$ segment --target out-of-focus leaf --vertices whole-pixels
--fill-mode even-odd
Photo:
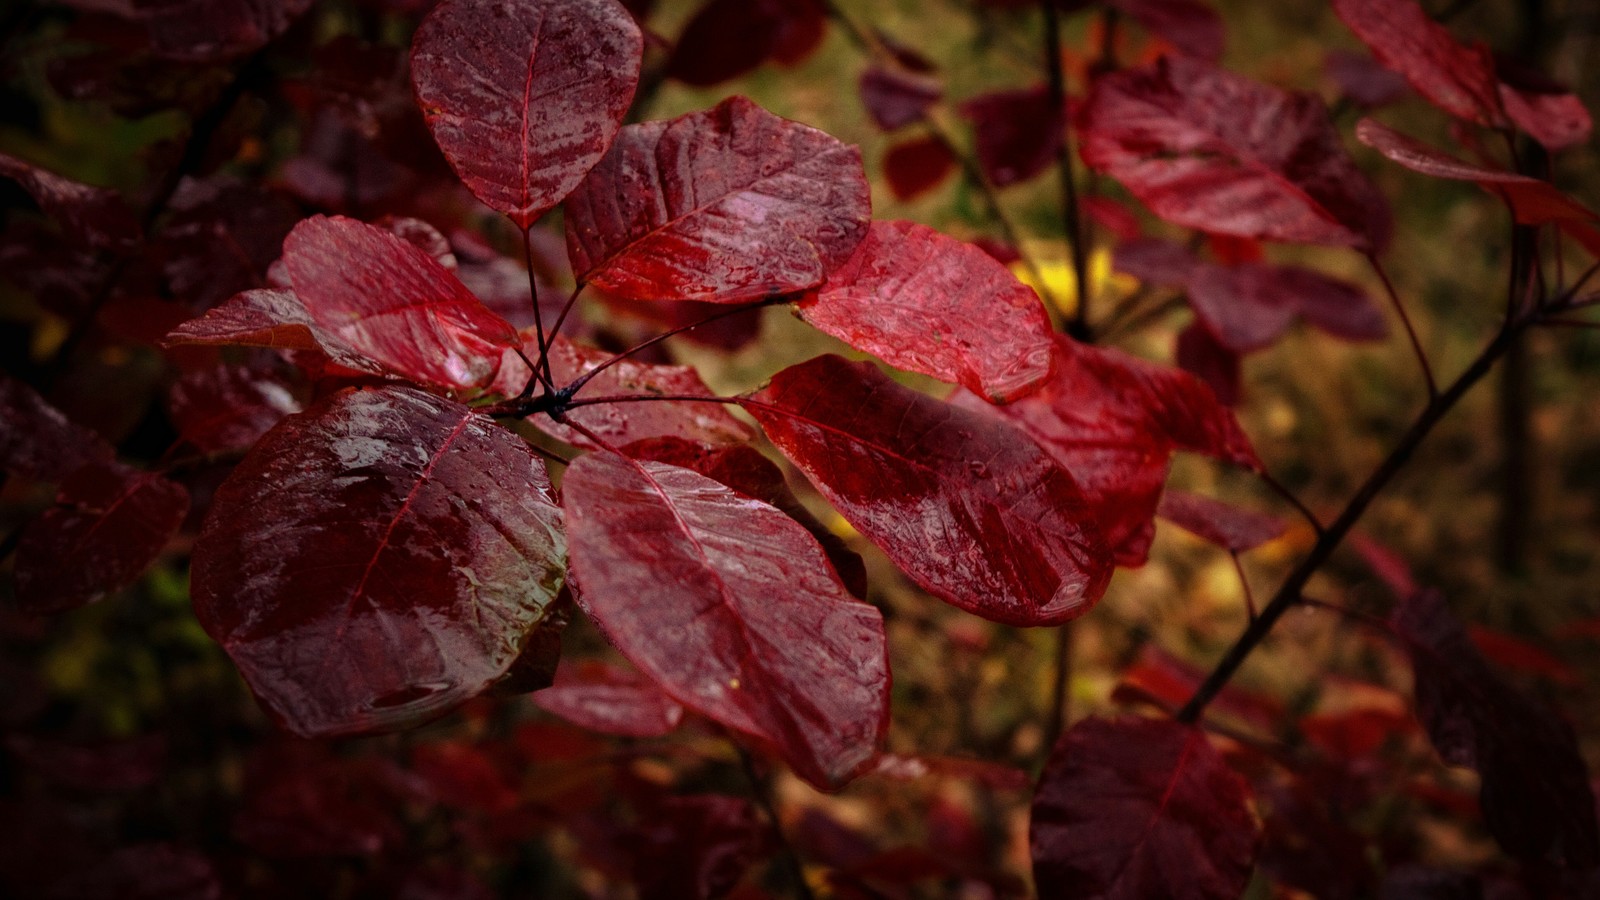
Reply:
[[[93,431],[73,423],[29,386],[9,377],[0,376],[0,470],[38,480],[59,481],[74,471],[93,463],[110,463],[115,457],[115,450]]]
[[[960,105],[961,112],[972,124],[975,135],[975,148],[978,162],[988,180],[999,188],[1033,178],[1045,170],[1054,160],[1063,140],[1064,110],[1053,109],[1047,89],[1042,85],[1033,88],[993,92],[968,99]]]
[[[202,181],[186,179],[174,195],[169,216],[157,239],[162,255],[162,269],[172,293],[197,311],[211,308],[240,292],[266,286],[266,273],[270,264],[279,257],[283,241],[297,221],[297,211],[287,198],[227,177]]]
[[[1469,48],[1459,43],[1442,24],[1435,23],[1415,0],[1333,0],[1333,9],[1342,21],[1369,47],[1379,62],[1404,76],[1417,92],[1441,109],[1461,119],[1492,127],[1505,124],[1505,115],[1500,103],[1492,55],[1481,45]]]
[[[1240,355],[1262,349],[1277,341],[1297,317],[1302,317],[1323,330],[1346,340],[1359,341],[1380,340],[1388,334],[1383,315],[1359,286],[1301,267],[1247,263],[1233,266],[1200,264],[1190,272],[1188,298],[1198,317],[1222,346]]]
[[[532,694],[532,701],[541,708],[570,722],[601,733],[643,738],[665,735],[676,729],[683,717],[683,707],[650,681],[637,673],[593,660],[559,667],[554,685]]]
[[[124,248],[138,240],[141,230],[137,219],[116,191],[94,187],[71,180],[12,156],[0,154],[0,176],[16,181],[34,200],[42,211],[59,225],[69,238],[82,245],[98,248]]]
[[[1212,389],[1221,403],[1231,407],[1237,405],[1241,397],[1242,389],[1241,359],[1239,354],[1222,345],[1205,326],[1193,321],[1181,331],[1176,339],[1174,362],[1182,369],[1198,377]]]
[[[1205,496],[1185,491],[1172,490],[1164,493],[1157,510],[1158,515],[1211,543],[1233,552],[1245,552],[1280,536],[1287,526],[1277,517],[1245,509]]]
[[[773,850],[773,829],[749,800],[716,794],[669,798],[653,807],[647,821],[636,833],[635,877],[640,900],[705,900],[722,897],[735,887],[746,870]]]
[[[870,117],[882,129],[890,131],[909,125],[923,119],[928,108],[942,97],[943,89],[939,80],[931,75],[882,66],[872,66],[863,72],[858,83],[861,99]]]
[[[77,791],[130,791],[151,785],[162,776],[167,757],[167,741],[162,734],[150,734],[130,738],[94,741],[76,741],[17,733],[5,738],[4,746],[23,765],[54,783]]]
[[[817,0],[711,0],[685,25],[666,67],[668,76],[697,87],[709,87],[750,72],[770,58],[789,65],[800,62],[818,46],[825,32],[825,7]]]
[[[1534,89],[1530,86],[1521,86],[1502,80],[1498,86],[1499,95],[1508,116],[1516,126],[1532,137],[1548,150],[1553,152],[1582,144],[1588,141],[1593,131],[1593,118],[1580,97],[1570,91]]]
[[[1332,49],[1324,57],[1324,72],[1336,84],[1343,95],[1363,108],[1370,109],[1385,106],[1397,101],[1409,93],[1409,87],[1404,77],[1379,63],[1368,54],[1342,49]]]
[[[100,858],[93,867],[64,873],[64,877],[51,887],[48,897],[52,900],[220,900],[224,896],[222,883],[211,861],[198,851],[170,843],[146,843],[121,847]]]
[[[884,157],[884,172],[894,196],[903,201],[911,200],[935,187],[956,169],[957,161],[942,141],[935,137],[927,136],[899,143],[889,148]]]
[[[282,418],[302,410],[292,385],[276,373],[243,366],[226,365],[187,374],[174,383],[168,393],[167,404],[170,417],[181,438],[205,453],[220,453],[248,448]]]
[[[1214,9],[1200,0],[1109,0],[1107,5],[1130,17],[1151,33],[1170,44],[1180,52],[1210,62],[1215,62],[1222,56],[1226,37],[1223,22]]]

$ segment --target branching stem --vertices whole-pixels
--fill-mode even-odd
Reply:
[[[1400,318],[1426,382],[1430,401],[1437,399],[1439,391],[1432,369],[1414,326],[1386,271],[1375,252],[1370,252],[1365,256],[1382,283],[1390,301]]]

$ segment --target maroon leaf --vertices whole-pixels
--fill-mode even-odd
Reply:
[[[1312,95],[1282,91],[1192,59],[1174,57],[1143,68],[1120,71],[1097,80],[1081,113],[1081,152],[1086,164],[1119,180],[1155,214],[1178,225],[1227,234],[1276,240],[1373,248],[1385,245],[1391,226],[1387,203],[1347,155],[1321,101]]]
[[[97,792],[131,791],[153,784],[162,776],[168,748],[165,738],[158,734],[90,742],[14,734],[5,739],[5,747],[23,764],[52,782],[78,791]]]
[[[1217,341],[1208,329],[1198,322],[1192,322],[1178,334],[1173,361],[1182,369],[1193,374],[1207,384],[1216,395],[1219,402],[1231,407],[1239,402],[1242,390],[1242,377],[1240,356]]]
[[[119,848],[102,857],[90,868],[67,872],[52,888],[49,894],[50,900],[220,900],[223,896],[222,884],[210,860],[195,850],[168,843],[147,843]]]
[[[1492,55],[1482,46],[1469,48],[1458,43],[1444,26],[1434,22],[1415,0],[1333,0],[1333,8],[1342,21],[1369,47],[1379,62],[1404,76],[1417,92],[1441,109],[1458,118],[1493,127],[1506,124],[1498,95]]]
[[[174,384],[168,394],[168,413],[181,438],[205,453],[219,453],[247,449],[283,417],[301,411],[301,405],[288,381],[274,373],[241,366],[221,366],[187,374]]]
[[[1252,469],[1261,465],[1233,415],[1204,384],[1189,374],[1129,357],[1115,350],[1093,348],[1058,335],[1055,373],[1042,390],[1005,407],[992,407],[973,395],[957,392],[953,404],[999,416],[1020,427],[1075,478],[1119,565],[1136,566],[1145,562],[1153,532],[1153,519],[1173,450],[1190,450]]]
[[[132,7],[148,32],[153,49],[161,57],[192,62],[217,62],[244,55],[260,48],[285,31],[311,4],[311,0],[163,0],[156,2],[133,1]],[[104,10],[109,5],[95,0],[81,0],[85,4]]]
[[[0,176],[14,180],[32,197],[42,211],[59,225],[69,238],[83,245],[99,248],[120,248],[128,246],[139,238],[141,230],[137,220],[117,192],[80,183],[8,155],[0,154]]]
[[[904,201],[910,200],[938,185],[956,166],[957,161],[942,141],[932,136],[915,139],[894,145],[885,153],[884,170],[891,190],[897,199]]]
[[[1039,896],[1113,898],[1180,897],[1234,900],[1244,892],[1261,842],[1260,826],[1250,808],[1250,790],[1197,728],[1168,720],[1090,718],[1072,727],[1054,748],[1033,800],[1030,841]]]
[[[1299,314],[1338,337],[1350,340],[1378,340],[1388,333],[1383,316],[1358,286],[1299,267],[1247,263],[1234,266],[1201,264],[1190,273],[1188,298],[1199,318],[1224,347],[1240,355],[1270,346],[1285,332]]]
[[[1480,803],[1488,830],[1511,855],[1525,861],[1541,861],[1580,870],[1600,866],[1600,829],[1596,820],[1596,803],[1571,725],[1555,713],[1500,677],[1474,648],[1467,633],[1437,592],[1424,590],[1413,594],[1396,609],[1392,623],[1411,657],[1415,678],[1416,714],[1445,763],[1474,768],[1481,776]]]
[[[825,21],[823,6],[815,0],[712,0],[697,12],[684,28],[667,64],[667,75],[690,85],[706,87],[736,78],[753,70],[771,57],[788,64],[799,62],[813,50],[823,37]]]
[[[92,463],[111,463],[115,456],[115,450],[93,431],[73,423],[25,383],[0,375],[0,470],[38,480],[59,481],[74,471]]]
[[[1182,245],[1164,239],[1143,237],[1118,243],[1113,252],[1113,266],[1115,271],[1130,275],[1144,283],[1168,287],[1182,287],[1187,285],[1194,271],[1201,263],[1194,253]]]
[[[418,247],[380,228],[346,218],[317,216],[299,223],[284,243],[284,265],[295,292],[314,322],[345,345],[396,373],[431,386],[460,388],[482,386],[495,374],[502,350],[520,344],[514,328],[486,308],[452,273]]]
[[[1172,490],[1164,494],[1158,507],[1158,515],[1211,543],[1233,552],[1245,552],[1280,536],[1286,528],[1284,521],[1273,516],[1245,509],[1205,496],[1184,491]]]
[[[735,887],[747,869],[772,850],[772,828],[752,804],[741,798],[713,794],[671,798],[655,806],[637,834],[636,879],[641,900],[678,900],[722,897]]]
[[[1214,9],[1199,0],[1109,0],[1107,5],[1130,17],[1152,34],[1164,40],[1182,53],[1214,63],[1222,56],[1226,37],[1223,22]]]
[[[627,658],[682,704],[775,748],[803,779],[821,788],[836,788],[870,763],[887,725],[889,673],[882,619],[877,610],[848,596],[812,535],[775,508],[742,495],[691,470],[652,461],[633,461],[609,452],[583,456],[567,470],[563,485],[579,604]]]
[[[625,8],[613,0],[445,0],[423,21],[414,40],[411,61],[415,93],[435,139],[460,178],[477,197],[525,229],[570,193],[604,154],[616,136],[637,85],[643,50],[642,35]]]
[[[969,99],[961,104],[960,111],[972,124],[975,134],[975,148],[978,162],[988,180],[999,188],[1030,179],[1044,171],[1054,160],[1063,140],[1063,111],[1052,107],[1048,91],[1043,85],[1027,89],[992,92]]]
[[[1085,613],[1102,596],[1110,575],[1110,561],[1088,504],[1070,475],[1020,433],[980,413],[960,409],[897,385],[869,363],[851,364],[836,356],[824,356],[782,371],[744,406],[762,424],[772,442],[808,476],[841,513],[921,587],[961,608],[992,620],[1019,625],[1057,624]]]
[[[232,818],[232,836],[255,852],[269,858],[308,858],[376,855],[405,841],[390,793],[358,760],[333,758],[325,744],[278,744],[264,745],[245,769],[243,796]]]
[[[164,257],[162,268],[172,293],[198,311],[214,307],[239,292],[264,286],[269,265],[279,257],[282,243],[298,219],[296,208],[283,197],[227,177],[201,181],[186,179],[180,185],[171,202],[172,210],[158,238]]]
[[[92,463],[71,473],[62,483],[54,506],[24,528],[18,547],[15,576],[17,605],[32,613],[57,612],[85,605],[131,584],[149,566],[178,529],[189,510],[189,495],[183,487],[154,473],[139,472],[114,463]]]
[[[830,276],[823,288],[795,305],[801,317],[823,331],[900,368],[959,383],[996,403],[1005,403],[1029,392],[1051,373],[1051,325],[1037,294],[979,248],[915,223],[875,221],[853,256]]]
[[[880,128],[891,131],[922,120],[929,106],[941,99],[943,91],[940,80],[928,74],[881,66],[872,66],[863,72],[859,80],[859,89],[862,101],[870,117]]]
[[[193,594],[200,623],[226,649],[259,699],[289,729],[309,737],[402,728],[436,716],[480,692],[509,668],[561,585],[564,538],[543,465],[521,440],[465,407],[406,387],[339,391],[270,430],[219,489],[194,553]]]
[[[201,345],[235,345],[263,347],[305,354],[351,373],[362,374],[386,374],[386,368],[355,351],[315,321],[297,296],[289,290],[262,289],[243,292],[198,318],[182,324],[167,335],[163,343],[168,346]]]
[[[559,668],[554,685],[531,695],[533,702],[544,710],[583,727],[602,733],[641,738],[665,735],[676,729],[683,716],[683,707],[647,679],[634,672],[596,661],[586,661],[575,665],[564,664]]]
[[[1383,66],[1368,54],[1335,48],[1324,56],[1324,70],[1346,98],[1367,109],[1389,105],[1404,97],[1409,90],[1407,82],[1401,75]]]
[[[569,253],[577,278],[624,298],[636,300],[671,298],[733,303],[815,287],[847,259],[866,233],[870,212],[869,192],[857,150],[816,129],[780,118],[737,96],[712,109],[669,121],[627,126],[603,160],[566,203]]]

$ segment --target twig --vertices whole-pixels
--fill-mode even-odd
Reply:
[[[1385,288],[1392,305],[1400,317],[1415,355],[1425,378],[1430,400],[1436,399],[1440,395],[1431,367],[1412,322],[1385,269],[1374,252],[1368,252],[1366,257]]]
[[[1274,478],[1271,474],[1263,469],[1256,473],[1259,479],[1283,499],[1296,509],[1299,514],[1308,522],[1319,536],[1325,533],[1325,527],[1317,516],[1291,491]]]
[[[1243,567],[1239,552],[1231,547],[1228,551],[1240,582],[1247,608],[1248,618],[1252,621],[1258,617],[1258,613],[1249,579]]]
[[[751,303],[729,306],[692,323],[674,328],[641,342],[612,356],[561,389],[559,393],[569,398],[577,393],[592,379],[606,369],[629,357],[669,338],[731,315],[767,307],[787,300],[791,295],[779,293]]]
[[[752,795],[769,820],[779,850],[778,854],[795,886],[796,896],[805,900],[814,900],[814,895],[805,877],[802,863],[798,853],[784,830],[768,780],[761,776],[750,753],[735,739],[730,736],[729,740],[736,749],[743,769],[751,785]]]
[[[1066,94],[1061,55],[1060,18],[1054,0],[1041,0],[1045,21],[1045,57],[1048,99],[1052,115],[1060,115],[1056,158],[1061,190],[1061,213],[1076,280],[1076,302],[1067,331],[1076,339],[1087,341],[1092,335],[1088,314],[1090,294],[1085,242],[1075,180],[1075,168],[1072,157],[1071,130],[1066,110]]]
[[[544,386],[547,391],[555,392],[549,359],[549,343],[542,322],[542,316],[537,289],[532,241],[532,224],[522,229],[524,253],[529,291],[536,331],[538,354],[533,374]]]
[[[1073,633],[1072,622],[1068,621],[1057,627],[1053,666],[1051,704],[1048,714],[1040,761],[1041,768],[1047,759],[1070,717],[1070,685],[1073,657]]]

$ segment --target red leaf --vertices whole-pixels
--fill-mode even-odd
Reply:
[[[1383,66],[1368,54],[1335,48],[1324,56],[1324,72],[1336,84],[1343,95],[1361,107],[1368,109],[1389,105],[1404,97],[1409,90],[1407,83],[1401,75]]]
[[[642,35],[625,8],[613,0],[445,0],[421,23],[414,40],[411,59],[413,86],[429,127],[448,160],[472,193],[524,229],[568,195],[600,159],[616,136],[637,85],[643,50]]]
[[[1115,271],[1129,275],[1148,284],[1170,287],[1186,286],[1195,269],[1202,263],[1187,247],[1165,239],[1140,237],[1118,243],[1113,252],[1113,266]]]
[[[94,792],[133,791],[153,784],[162,777],[167,755],[167,741],[159,734],[89,742],[32,736],[18,733],[5,738],[5,746],[19,761],[51,782],[77,791]]]
[[[1117,701],[1145,700],[1168,712],[1177,710],[1195,694],[1209,673],[1204,669],[1169,653],[1154,644],[1145,644],[1134,664],[1126,669],[1112,695]],[[1222,689],[1213,702],[1212,709],[1234,716],[1260,730],[1269,731],[1278,726],[1285,714],[1284,706],[1271,696],[1242,688],[1236,684],[1229,684]]]
[[[872,120],[882,129],[891,131],[923,120],[928,108],[942,97],[943,89],[939,79],[927,74],[875,65],[865,70],[860,77],[858,85],[863,104]]]
[[[988,180],[997,187],[1003,187],[1032,178],[1044,171],[1055,159],[1063,138],[1063,111],[1052,108],[1048,92],[1043,85],[1032,88],[988,93],[963,101],[959,110],[972,124],[975,134],[975,148],[978,162]]]
[[[1192,59],[1174,57],[1143,68],[1120,71],[1097,80],[1081,113],[1081,154],[1088,165],[1117,179],[1157,215],[1178,225],[1234,235],[1275,240],[1374,248],[1386,244],[1391,226],[1387,203],[1347,155],[1321,101],[1313,95],[1282,91]]]
[[[1379,62],[1404,76],[1414,89],[1436,106],[1458,118],[1495,128],[1506,123],[1498,95],[1492,55],[1483,46],[1469,48],[1458,43],[1445,27],[1433,21],[1415,0],[1333,0],[1333,9],[1340,18],[1370,49]]]
[[[430,386],[461,388],[481,386],[494,376],[503,348],[518,346],[519,337],[510,325],[487,309],[452,273],[418,247],[380,228],[346,218],[317,216],[300,222],[284,242],[284,265],[295,292],[314,322],[345,345],[394,372]]]
[[[898,200],[908,201],[935,187],[956,168],[956,160],[942,141],[932,136],[915,139],[894,145],[886,153],[884,159],[884,172],[892,192]]]
[[[74,471],[93,463],[111,463],[116,455],[114,449],[93,431],[74,423],[25,383],[0,375],[0,470],[38,480],[59,481]]]
[[[1305,268],[1246,263],[1234,266],[1199,265],[1190,273],[1188,299],[1202,322],[1225,348],[1240,354],[1261,350],[1275,342],[1299,315],[1337,336],[1348,340],[1378,340],[1387,334],[1385,319],[1359,287]]]
[[[916,223],[876,221],[854,255],[830,276],[823,288],[795,305],[801,317],[823,331],[900,368],[959,383],[996,403],[1008,402],[1030,391],[1051,373],[1051,324],[1037,295],[1006,268],[978,248]]]
[[[206,454],[247,449],[283,417],[301,411],[301,405],[288,381],[272,372],[240,366],[220,366],[215,368],[189,373],[174,383],[168,394],[168,415],[181,438]]]
[[[1250,808],[1250,790],[1197,728],[1168,720],[1090,718],[1069,729],[1052,752],[1033,800],[1030,839],[1035,876],[1040,896],[1110,898],[1184,897],[1234,900],[1244,892],[1261,842],[1260,826]]]
[[[74,181],[6,154],[0,154],[0,176],[14,180],[31,196],[45,214],[57,223],[68,237],[80,244],[98,248],[125,248],[139,239],[141,229],[137,220],[116,191],[94,187]]]
[[[268,267],[279,257],[283,241],[300,217],[294,205],[278,194],[226,177],[216,177],[204,180],[184,179],[173,197],[171,211],[159,235],[163,272],[173,293],[195,310],[209,310],[239,292],[263,286]]]
[[[364,759],[340,759],[332,756],[326,744],[306,745],[282,743],[262,746],[245,769],[243,795],[232,821],[232,836],[262,857],[287,859],[351,856],[376,856],[405,842],[394,804],[395,796],[360,766]]]
[[[645,678],[633,672],[596,661],[587,661],[574,665],[564,664],[558,668],[555,684],[532,694],[532,701],[541,708],[570,722],[601,733],[641,738],[665,735],[677,729],[683,714],[682,706]]]
[[[1480,803],[1488,830],[1511,855],[1525,861],[1542,861],[1581,870],[1600,865],[1600,829],[1596,820],[1596,803],[1571,725],[1532,697],[1510,685],[1488,666],[1438,592],[1419,591],[1397,607],[1392,623],[1411,657],[1414,670],[1416,713],[1445,763],[1474,768],[1481,776]]]
[[[851,364],[836,356],[824,356],[782,371],[744,406],[763,426],[772,442],[810,478],[848,521],[882,549],[917,584],[946,601],[985,618],[1016,625],[1057,624],[1085,613],[1102,596],[1110,575],[1110,561],[1085,500],[1071,476],[1017,431],[980,413],[960,409],[895,384],[869,363]]]
[[[1182,369],[1195,375],[1211,388],[1221,403],[1231,407],[1238,404],[1242,390],[1242,377],[1240,356],[1217,341],[1205,326],[1193,321],[1178,334],[1173,361]]]
[[[202,345],[236,345],[262,347],[305,354],[322,362],[313,369],[319,369],[328,363],[347,373],[372,375],[388,373],[384,366],[356,352],[314,320],[298,296],[289,290],[262,289],[242,292],[198,318],[182,324],[163,339],[166,346]]]
[[[279,424],[262,439],[219,489],[194,553],[193,596],[200,623],[228,651],[256,695],[285,726],[302,735],[323,736],[403,728],[436,716],[472,697],[506,672],[560,586],[564,541],[544,466],[521,440],[461,405],[411,388],[341,391]]]
[[[1277,517],[1245,509],[1205,496],[1184,491],[1173,490],[1165,493],[1158,508],[1158,515],[1211,543],[1233,552],[1245,552],[1280,536],[1285,530],[1286,524]]]
[[[520,798],[509,777],[495,758],[466,739],[454,739],[418,745],[411,753],[411,768],[423,782],[430,798],[449,808],[490,812],[503,812],[516,807]]]
[[[189,509],[189,495],[183,487],[158,475],[135,471],[116,463],[92,463],[70,474],[62,483],[54,506],[24,528],[17,548],[16,577],[16,605],[31,613],[57,612],[85,605],[130,585],[150,565],[180,527]]]
[[[1566,686],[1576,687],[1582,685],[1582,679],[1572,666],[1536,644],[1524,639],[1479,625],[1470,625],[1467,630],[1471,642],[1484,657],[1500,666],[1538,676]]]
[[[771,57],[789,65],[801,61],[819,44],[825,29],[824,13],[820,4],[811,0],[710,0],[686,25],[667,64],[667,75],[690,85],[706,87],[736,78],[753,70]]]
[[[858,150],[810,127],[780,118],[737,96],[708,111],[689,114],[674,120],[627,126],[604,159],[566,202],[569,253],[577,278],[626,299],[687,299],[733,303],[815,287],[848,258],[867,231],[871,201]]]
[[[1170,44],[1182,53],[1210,62],[1215,62],[1222,56],[1226,37],[1223,22],[1214,9],[1199,0],[1109,0],[1107,5],[1125,14],[1137,22],[1149,32]]]
[[[1082,197],[1082,205],[1089,220],[1108,231],[1120,242],[1129,242],[1142,238],[1142,229],[1137,217],[1127,206],[1115,200],[1101,196]]]
[[[1593,131],[1593,120],[1582,100],[1573,93],[1562,90],[1555,91],[1526,88],[1502,81],[1498,86],[1498,93],[1508,116],[1516,126],[1531,136],[1548,150],[1553,152],[1582,144],[1588,141]]]
[[[638,843],[634,863],[640,900],[678,900],[722,897],[735,887],[750,865],[772,852],[773,828],[749,801],[736,797],[713,795],[674,797],[656,805],[633,839]]]
[[[580,457],[566,472],[563,485],[579,604],[626,657],[683,705],[774,747],[803,779],[821,788],[836,788],[870,763],[887,726],[889,673],[882,619],[877,610],[848,596],[813,537],[770,505],[745,497],[691,470],[652,461],[633,461],[609,452]]]
[[[1145,562],[1153,532],[1153,519],[1173,451],[1183,448],[1252,469],[1260,467],[1259,461],[1233,415],[1202,382],[1187,373],[1135,359],[1117,351],[1081,345],[1064,336],[1056,336],[1056,372],[1040,391],[1004,407],[991,407],[972,395],[959,392],[951,399],[954,404],[1005,418],[1029,435],[1076,479],[1119,565],[1136,566]]]

